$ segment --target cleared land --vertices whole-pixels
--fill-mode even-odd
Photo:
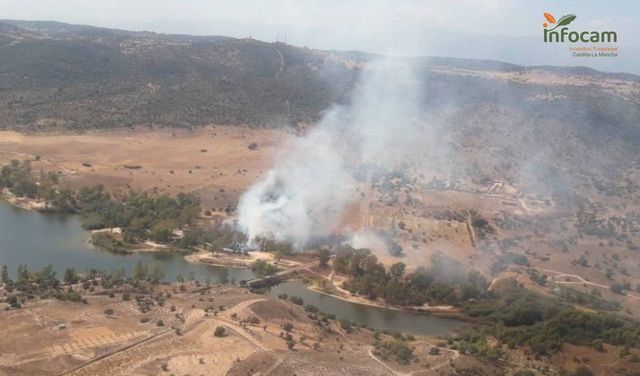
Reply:
[[[382,360],[371,353],[370,344],[374,342],[372,331],[356,328],[344,330],[336,320],[318,321],[300,306],[266,296],[252,294],[243,289],[227,286],[206,287],[188,283],[183,285],[160,285],[133,300],[123,300],[119,292],[112,296],[85,295],[88,304],[45,300],[26,301],[21,309],[1,311],[0,324],[5,328],[0,343],[0,375],[28,374],[49,375],[136,375],[140,374],[215,375],[256,373],[279,375],[297,374],[304,375],[331,374],[370,374],[385,375],[421,372],[450,367],[448,360],[458,358],[459,354],[446,350],[440,355],[428,355],[435,342],[421,337],[412,342],[418,359],[405,366],[393,360]],[[145,302],[150,308],[146,313],[141,312],[136,300]],[[224,336],[214,336],[216,327],[225,327]],[[292,323],[292,328],[284,330],[285,323]],[[156,296],[163,296],[161,305]],[[288,348],[291,340],[294,344],[293,349]]]
[[[237,199],[244,189],[259,178],[271,165],[277,146],[281,146],[289,135],[286,131],[217,126],[203,128],[193,131],[170,129],[151,130],[147,129],[85,134],[25,135],[13,132],[0,132],[0,163],[4,164],[13,159],[34,159],[34,171],[54,171],[60,173],[64,183],[73,188],[101,184],[113,191],[127,191],[131,189],[170,194],[195,191],[200,194],[206,209],[219,209],[230,205],[235,206]]]

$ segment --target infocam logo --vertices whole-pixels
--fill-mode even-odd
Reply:
[[[617,33],[614,31],[570,31],[567,26],[573,22],[578,17],[573,14],[564,15],[557,22],[555,18],[552,14],[545,12],[543,14],[546,21],[543,25],[544,29],[544,43],[561,43],[570,42],[574,43],[578,42],[589,43],[617,43]]]

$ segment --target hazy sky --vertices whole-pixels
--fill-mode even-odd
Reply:
[[[503,60],[526,64],[545,64],[585,65],[608,70],[637,71],[640,43],[636,40],[640,33],[640,1],[627,0],[591,1],[566,0],[560,1],[526,0],[386,0],[283,0],[261,1],[235,0],[174,0],[102,0],[0,0],[0,18],[40,20],[51,20],[100,26],[171,33],[226,35],[240,37],[251,36],[258,39],[270,41],[286,38],[287,43],[325,49],[354,49],[385,53],[439,55]],[[620,57],[611,59],[577,59],[568,55],[568,45],[557,48],[543,45],[542,38],[543,15],[545,11],[558,17],[570,13],[579,16],[571,26],[581,30],[616,30],[619,35]]]

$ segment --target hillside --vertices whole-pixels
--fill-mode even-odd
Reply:
[[[77,129],[118,127],[145,124],[184,126],[214,123],[278,124],[288,121],[295,122],[313,119],[332,102],[341,100],[355,77],[354,73],[331,59],[331,55],[280,44],[270,44],[248,39],[243,40],[220,37],[193,37],[130,32],[43,22],[2,22],[0,26],[0,89],[3,93],[0,105],[1,127],[35,130],[51,127]]]
[[[333,103],[345,103],[364,63],[375,56],[363,53],[318,51],[277,43],[267,43],[249,39],[158,34],[149,32],[137,32],[46,22],[5,20],[0,23],[0,128],[33,131],[60,129],[84,130],[95,128],[113,128],[147,124],[184,127],[208,124],[238,124],[279,126],[314,121]],[[606,74],[584,68],[524,67],[499,62],[441,58],[417,58],[412,61],[421,71],[430,95],[425,105],[429,108],[441,108],[454,98],[458,104],[504,104],[500,93],[507,91],[510,99],[515,100],[549,94],[567,96],[576,108],[591,108],[589,113],[579,112],[577,116],[591,118],[594,102],[604,106],[597,116],[617,122],[622,114],[617,108],[631,100],[637,104],[639,77],[627,74]],[[528,79],[532,72],[543,72],[538,81]],[[548,77],[561,79],[549,83]]]

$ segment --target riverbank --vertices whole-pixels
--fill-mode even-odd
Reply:
[[[285,300],[302,302],[304,306],[314,306],[326,313],[335,315],[338,319],[345,320],[358,324],[364,324],[374,329],[410,333],[416,335],[423,335],[434,336],[445,335],[465,326],[470,321],[452,314],[442,314],[419,313],[384,307],[355,303],[311,288],[301,280],[290,280],[265,289],[265,294]]]
[[[309,261],[301,254],[296,255],[302,260],[289,258],[285,259],[277,259],[273,253],[258,251],[252,251],[247,254],[236,253],[232,253],[224,251],[219,251],[215,252],[199,248],[195,252],[185,256],[185,259],[190,262],[223,267],[244,268],[251,268],[256,261],[261,260],[277,266],[282,271],[300,266]]]
[[[106,229],[90,230],[91,235],[90,242],[93,246],[99,249],[119,254],[144,253],[144,252],[157,253],[186,253],[190,252],[189,250],[173,247],[167,244],[163,244],[147,240],[142,242],[128,243],[123,241],[120,230],[119,228],[104,228]]]
[[[23,197],[18,197],[13,194],[7,189],[0,190],[0,200],[3,200],[18,208],[25,210],[36,212],[46,210],[46,202],[34,199],[31,199]]]
[[[204,250],[198,250],[197,252],[184,256],[185,260],[190,262],[223,267],[238,268],[249,268],[252,262],[258,259],[257,258],[246,256],[237,255],[234,257],[221,254],[220,252],[216,253]]]
[[[124,242],[122,236],[123,232],[120,227],[94,229],[85,231],[90,235],[90,243],[97,248],[103,250],[120,254],[125,254],[137,252],[179,252],[184,251],[170,245],[147,240],[130,243],[131,242]],[[18,197],[6,188],[0,191],[0,199],[6,202],[13,207],[18,209],[45,214],[69,214],[68,212],[64,212],[48,206],[46,201],[24,197]],[[80,215],[83,222],[86,218]]]
[[[16,210],[3,201],[0,205],[0,222],[7,226],[0,226],[0,265],[9,265],[9,273],[14,276],[18,265],[28,265],[29,271],[38,271],[51,264],[57,276],[64,276],[67,268],[72,268],[78,273],[86,273],[96,269],[108,271],[122,270],[125,276],[132,276],[137,264],[152,266],[161,265],[164,276],[161,280],[169,282],[198,280],[203,284],[210,280],[213,284],[224,282],[235,284],[239,282],[253,279],[257,277],[248,267],[236,268],[187,261],[185,253],[173,252],[134,252],[127,254],[117,254],[100,250],[87,242],[87,231],[82,229],[80,220],[77,216],[69,215],[60,216],[53,214],[44,215],[23,210]],[[284,288],[294,288],[288,292],[290,296],[304,296],[305,304],[311,304],[328,313],[333,313],[339,318],[367,324],[371,327],[424,335],[444,335],[463,324],[456,321],[427,314],[411,314],[404,312],[355,304],[308,289],[302,282],[286,282],[273,287],[273,291]],[[303,269],[313,261],[310,255],[296,255],[293,260],[279,261],[282,268],[295,262],[302,264],[297,270]],[[250,293],[246,289],[242,289],[248,297]],[[243,259],[243,266],[247,264],[248,259]]]
[[[461,314],[461,310],[457,307],[451,306],[430,306],[426,305],[417,307],[413,306],[407,307],[388,304],[382,302],[369,300],[361,296],[354,295],[344,296],[346,295],[332,293],[322,289],[322,287],[311,284],[305,284],[308,289],[315,292],[323,294],[351,303],[373,307],[398,311],[418,313],[423,313],[436,314],[445,317],[449,317],[452,315],[457,315]]]
[[[362,296],[354,295],[339,286],[345,279],[341,276],[335,276],[332,272],[327,276],[313,270],[309,267],[305,267],[302,262],[296,260],[282,259],[276,262],[273,254],[265,252],[251,252],[247,255],[231,254],[223,252],[210,252],[202,249],[198,252],[186,255],[185,259],[190,262],[199,263],[223,267],[242,268],[250,268],[255,261],[260,260],[277,263],[280,268],[286,269],[299,268],[296,272],[300,278],[286,279],[292,281],[298,280],[304,283],[308,290],[319,293],[350,303],[379,308],[412,313],[427,313],[450,318],[454,317],[466,321],[471,321],[462,312],[460,308],[451,305],[431,306],[427,304],[420,306],[401,306],[389,304],[379,301],[368,299]]]
[[[82,240],[95,249],[121,255],[140,253],[150,253],[154,254],[159,253],[176,253],[185,254],[186,250],[177,248],[147,240],[143,242],[131,243],[125,243],[120,241],[119,247],[117,250],[110,246],[94,241],[93,236],[103,234],[108,235],[115,240],[120,240],[121,236],[121,228],[107,228],[92,230],[81,229],[86,236]],[[53,215],[58,214],[65,215],[68,213],[61,213],[47,208],[46,203],[43,201],[21,197],[17,197],[6,189],[0,191],[0,201],[6,202],[10,207],[32,213],[37,214],[49,214]]]
[[[433,306],[426,304],[422,306],[401,306],[389,304],[382,301],[368,299],[362,296],[354,295],[339,286],[340,282],[345,280],[341,277],[337,277],[332,273],[326,276],[306,268],[297,272],[308,289],[315,292],[323,294],[351,303],[367,306],[398,311],[417,313],[426,313],[440,315],[444,317],[458,316],[465,321],[470,321],[462,312],[460,308],[451,305]]]
[[[118,227],[112,228],[105,228],[90,230],[85,230],[92,240],[89,241],[92,245],[101,250],[122,254],[141,252],[149,252],[153,253],[162,252],[179,252],[183,253],[184,251],[171,246],[167,244],[163,244],[147,240],[143,242],[129,243],[122,242],[122,229]],[[49,210],[45,201],[23,197],[18,197],[13,194],[7,189],[0,190],[0,199],[18,209],[39,213],[58,213],[54,210]],[[256,260],[252,258],[248,263],[235,264],[222,262],[210,262],[205,259],[201,261],[197,255],[187,260],[217,266],[242,267],[248,267],[251,262]],[[99,236],[103,234],[114,240],[119,242],[117,249],[102,242],[93,241],[95,235]]]

